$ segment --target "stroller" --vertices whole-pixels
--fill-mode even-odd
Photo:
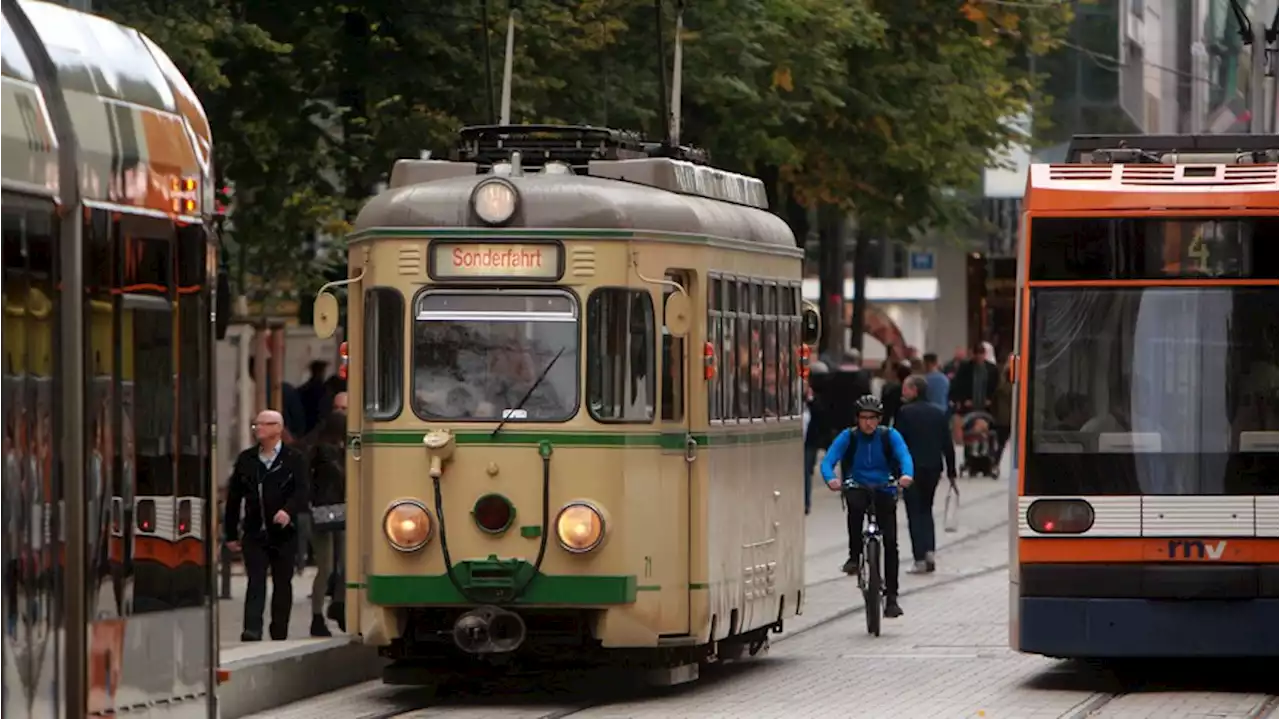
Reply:
[[[998,468],[996,460],[996,439],[993,429],[993,417],[987,412],[975,411],[964,416],[962,421],[964,452],[964,457],[961,472],[973,477],[980,474],[994,479],[998,477]]]

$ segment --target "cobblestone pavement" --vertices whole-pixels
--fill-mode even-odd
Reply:
[[[959,532],[939,532],[938,571],[932,575],[902,577],[904,618],[886,621],[881,638],[867,636],[858,591],[838,570],[845,553],[843,519],[836,495],[817,496],[807,535],[805,615],[792,618],[766,657],[704,671],[700,682],[669,690],[644,692],[549,690],[545,678],[540,685],[471,688],[461,695],[430,698],[425,693],[369,683],[257,715],[258,719],[327,719],[341,717],[416,719],[490,717],[497,719],[596,719],[706,717],[860,717],[1024,719],[1105,717],[1112,719],[1251,719],[1275,716],[1276,668],[1274,662],[1264,667],[1216,666],[1207,676],[1201,667],[1116,672],[1014,653],[1007,646],[1008,501],[1005,480],[961,480],[962,505]],[[901,556],[911,556],[903,519]]]

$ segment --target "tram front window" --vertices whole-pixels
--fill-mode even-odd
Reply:
[[[578,400],[579,327],[577,302],[571,295],[557,291],[456,291],[428,291],[419,296],[415,313],[413,363],[413,409],[424,420],[519,421],[557,422],[569,419],[577,412]]]
[[[1033,290],[1031,306],[1031,364],[1027,414],[1029,438],[1024,490],[1032,495],[1277,495],[1277,328],[1277,295],[1274,287],[1219,287],[1051,288]]]

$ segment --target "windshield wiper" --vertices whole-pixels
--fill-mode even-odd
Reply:
[[[507,422],[516,412],[520,411],[536,389],[538,388],[554,365],[565,351],[566,347],[562,346],[555,356],[551,359],[538,376],[525,394],[520,400],[515,407],[505,411],[502,419],[498,426],[491,432],[490,439],[494,438],[503,428]]]

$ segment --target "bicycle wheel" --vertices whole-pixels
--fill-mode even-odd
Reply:
[[[882,613],[883,583],[881,568],[882,555],[881,550],[881,540],[877,537],[871,537],[865,543],[863,560],[866,568],[867,578],[864,593],[865,611],[868,633],[878,637],[880,633],[880,625]]]

